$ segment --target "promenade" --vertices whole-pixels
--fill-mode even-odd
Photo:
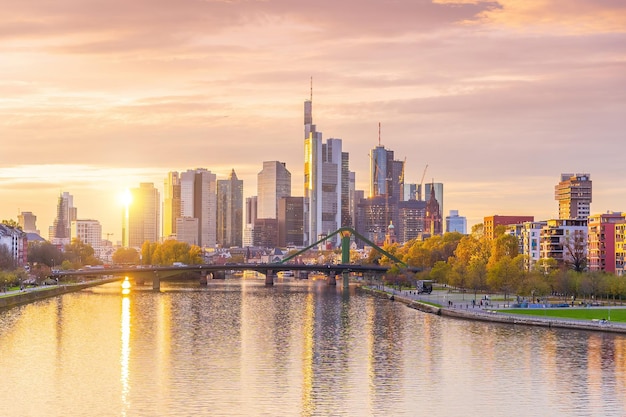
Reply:
[[[383,294],[387,297],[413,308],[429,313],[460,319],[495,322],[499,323],[529,325],[552,328],[561,328],[619,333],[626,333],[626,323],[619,322],[571,319],[545,316],[531,316],[512,314],[508,314],[506,309],[509,308],[509,304],[502,301],[496,302],[480,303],[481,295],[474,304],[474,294],[443,291],[434,291],[430,294],[417,294],[417,291],[399,290],[386,286],[380,286],[363,287],[367,292]],[[538,309],[538,315],[543,310]]]

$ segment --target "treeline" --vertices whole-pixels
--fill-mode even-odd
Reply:
[[[410,266],[420,268],[423,272],[419,273],[417,279],[429,279],[474,293],[497,292],[507,295],[514,294],[527,297],[541,297],[551,295],[558,295],[570,301],[571,297],[589,299],[594,298],[617,299],[626,298],[626,278],[606,273],[580,271],[580,262],[575,256],[572,262],[559,266],[554,259],[544,259],[537,262],[528,270],[528,259],[519,253],[518,238],[504,233],[503,229],[499,230],[495,239],[488,239],[482,232],[482,225],[477,225],[470,234],[448,233],[423,240],[414,240],[402,245],[386,245],[384,249]],[[397,281],[409,281],[414,278],[397,270],[390,277]],[[371,255],[369,261],[377,261],[383,264],[391,262],[385,256]]]

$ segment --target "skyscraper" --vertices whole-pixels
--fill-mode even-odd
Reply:
[[[140,183],[138,188],[129,189],[131,195],[132,201],[128,208],[128,212],[125,221],[123,236],[123,246],[128,247],[141,248],[144,242],[158,242],[160,237],[159,231],[160,215],[160,192],[155,188],[153,183]]]
[[[57,210],[57,214],[52,226],[50,227],[49,240],[55,244],[66,244],[70,243],[70,226],[72,221],[76,220],[77,216],[77,209],[73,205],[73,196],[67,192],[63,192],[58,199]]]
[[[401,201],[403,198],[402,194],[404,179],[404,161],[398,161],[394,160],[394,151],[385,149],[381,144],[370,151],[370,197],[385,196],[394,201]]]
[[[322,141],[322,134],[316,130],[316,126],[312,122],[312,98],[304,102],[304,183],[305,211],[304,216],[305,244],[311,244],[317,241],[322,236],[335,231],[341,226],[342,220],[341,202],[342,198],[342,139],[329,139],[325,145]],[[334,241],[339,243],[339,237]]]
[[[427,201],[430,199],[431,193],[431,189],[434,189],[434,195],[439,205],[439,213],[443,216],[444,210],[443,212],[444,206],[444,187],[443,183],[436,183],[432,182],[424,184],[424,200]],[[421,195],[421,189],[420,192]]]
[[[86,219],[78,219],[71,222],[71,239],[78,239],[82,242],[91,246],[94,250],[94,256],[99,258],[102,254],[102,228],[100,223],[98,220]]]
[[[258,173],[257,180],[257,218],[271,218],[276,219],[278,210],[278,202],[281,198],[291,196],[291,173],[288,171],[284,162],[274,161],[264,161],[262,171]]]
[[[243,180],[239,180],[233,168],[228,180],[217,180],[217,243],[224,247],[242,246],[243,222]]]
[[[217,194],[216,175],[207,170],[202,168],[192,170],[188,170],[180,175],[181,202],[181,217],[189,217],[198,219],[198,245],[202,247],[215,247],[217,240]]]
[[[163,238],[166,239],[177,234],[177,224],[176,219],[181,216],[181,192],[180,177],[178,172],[169,172],[164,184],[163,217]]]
[[[559,219],[587,219],[590,213],[590,205],[592,201],[592,182],[588,173],[579,174],[563,173],[561,176],[561,180],[555,187],[555,198],[559,203]]]
[[[23,231],[27,233],[34,233],[39,234],[39,230],[37,230],[36,225],[37,216],[30,212],[21,212],[18,216],[18,223],[22,228]]]

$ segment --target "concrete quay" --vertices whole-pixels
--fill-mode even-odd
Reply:
[[[415,291],[399,291],[388,287],[374,288],[362,286],[361,289],[375,296],[390,299],[404,304],[410,307],[427,313],[459,319],[482,321],[518,325],[527,325],[551,328],[558,328],[616,333],[626,334],[626,323],[605,321],[579,320],[562,318],[530,316],[507,314],[505,310],[495,310],[491,307],[473,307],[466,301],[461,302],[452,299],[446,295],[449,307],[440,307],[422,302],[430,296],[417,295]],[[439,304],[440,300],[433,296],[432,301]]]
[[[0,310],[3,310],[40,300],[57,296],[91,287],[100,285],[111,282],[120,281],[120,277],[115,278],[110,278],[91,280],[83,283],[69,284],[64,284],[44,286],[22,290],[10,291],[6,293],[0,293]]]

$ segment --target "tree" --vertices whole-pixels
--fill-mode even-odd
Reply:
[[[101,264],[101,261],[94,257],[94,250],[89,244],[82,242],[79,238],[74,238],[71,243],[65,246],[64,258],[73,264],[74,268],[83,266],[84,265],[96,265]]]
[[[13,270],[15,267],[15,261],[9,247],[3,244],[0,244],[0,270]]]
[[[10,227],[16,229],[22,230],[22,227],[19,223],[12,219],[5,219],[1,221],[0,222],[0,223]]]
[[[506,300],[508,295],[518,286],[523,274],[523,255],[519,255],[514,258],[507,256],[500,258],[489,270],[487,274],[487,282],[490,288],[503,292]]]
[[[568,236],[565,240],[564,245],[564,262],[569,268],[579,273],[584,271],[587,266],[587,252],[586,248],[587,244],[586,240],[586,236],[583,231],[575,231],[573,235]]]
[[[60,265],[63,260],[63,254],[57,247],[49,242],[46,241],[42,242],[29,242],[28,247],[27,259],[30,264],[43,264],[52,267]]]
[[[119,264],[123,265],[127,264],[136,265],[140,263],[140,257],[139,253],[136,249],[132,248],[118,248],[112,256],[112,259],[115,264]]]

